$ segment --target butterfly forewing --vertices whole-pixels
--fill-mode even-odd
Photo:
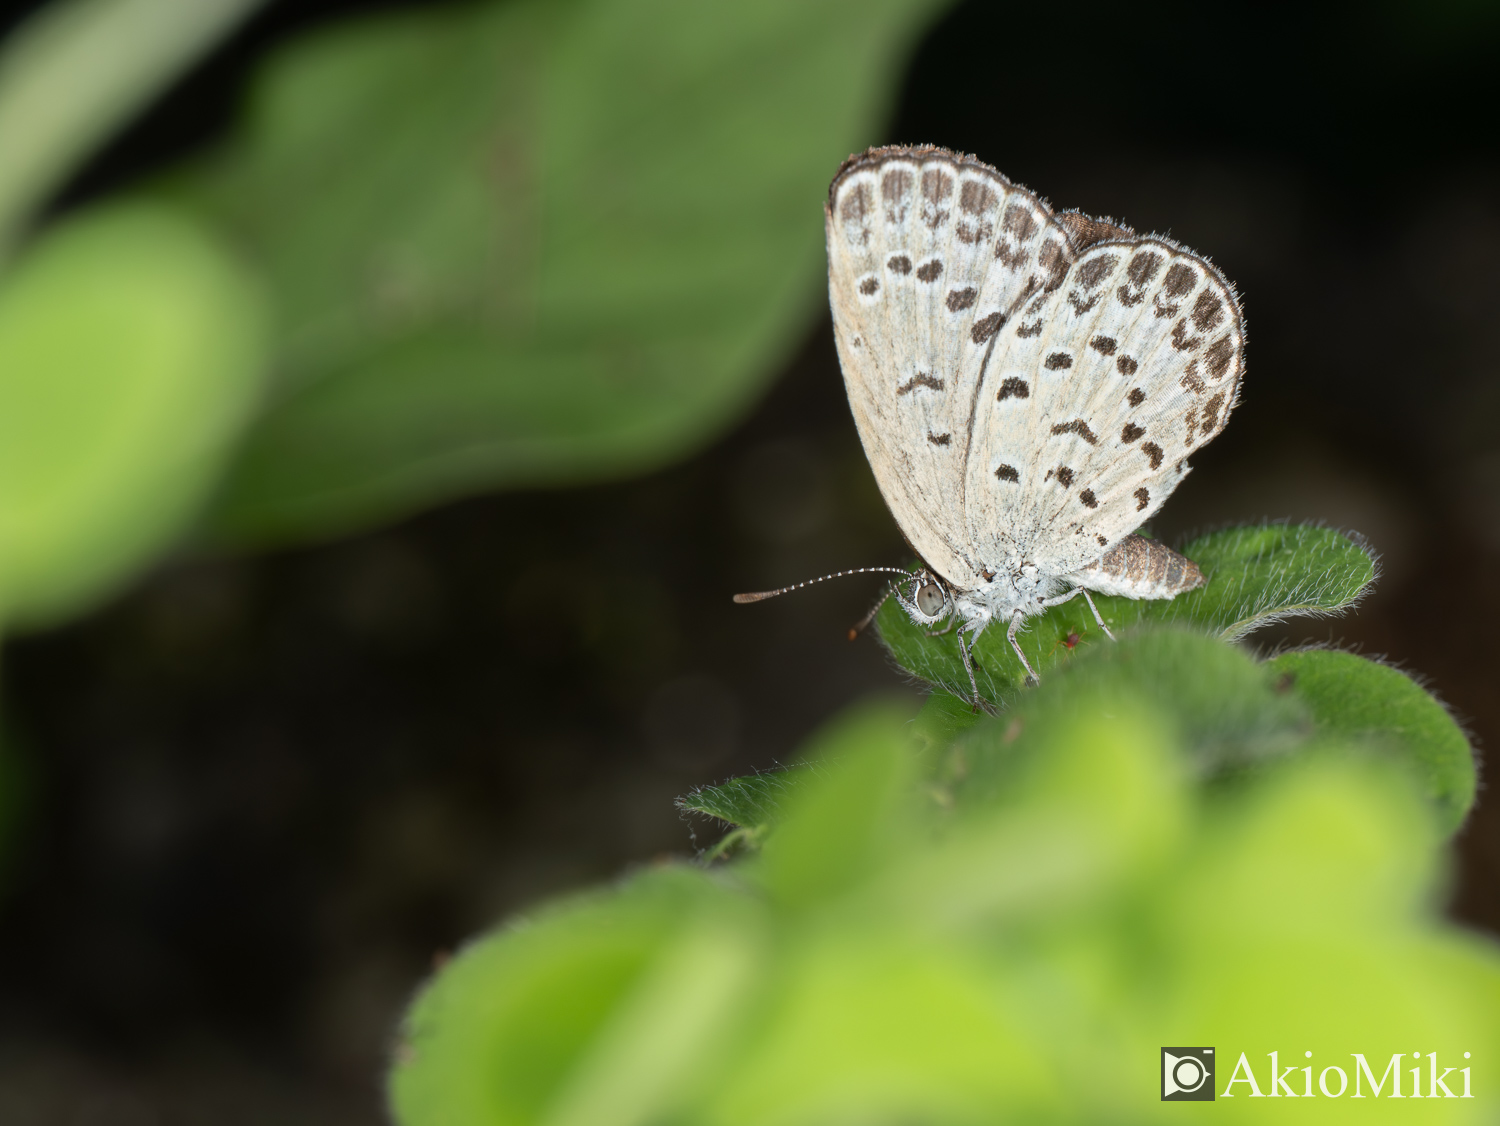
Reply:
[[[875,150],[848,163],[834,182],[826,215],[831,299],[836,338],[854,418],[877,480],[906,538],[932,568],[961,588],[975,586],[985,565],[966,521],[968,467],[981,417],[977,410],[988,357],[1015,310],[1060,285],[1073,255],[1065,233],[1041,201],[985,166],[928,149]]]

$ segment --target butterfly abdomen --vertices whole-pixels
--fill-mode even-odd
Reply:
[[[1076,584],[1100,593],[1138,599],[1158,600],[1174,598],[1178,594],[1202,586],[1206,580],[1195,563],[1160,543],[1132,534],[1121,540],[1098,560],[1071,577]]]

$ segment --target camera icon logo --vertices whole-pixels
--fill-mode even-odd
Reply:
[[[1162,1101],[1214,1101],[1214,1047],[1162,1047]]]

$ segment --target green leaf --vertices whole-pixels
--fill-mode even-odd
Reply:
[[[216,515],[220,535],[256,540],[322,535],[395,517],[444,498],[496,487],[570,484],[638,472],[678,459],[714,439],[759,393],[817,311],[823,253],[821,206],[831,174],[848,151],[870,140],[900,76],[905,48],[940,0],[788,0],[722,5],[686,0],[522,0],[364,20],[304,41],[265,73],[246,134],[219,159],[169,188],[221,222],[265,268],[281,301],[277,399],[246,447]]]
[[[938,772],[959,809],[1003,797],[1036,757],[1052,754],[1047,748],[1086,719],[1104,722],[1117,713],[1146,707],[1167,726],[1195,776],[1208,777],[1227,768],[1257,763],[1297,748],[1313,731],[1308,706],[1288,689],[1280,674],[1230,643],[1181,628],[1142,628],[1123,635],[1117,643],[1094,646],[1046,677],[1037,689],[1013,694],[1003,715],[988,718],[955,740]]]
[[[8,255],[14,237],[46,199],[103,142],[233,29],[264,0],[199,0],[185,5],[179,0],[53,0],[8,35],[0,52],[0,256]]]
[[[53,621],[104,596],[177,535],[216,481],[230,447],[252,409],[264,366],[264,315],[254,282],[195,224],[158,207],[134,205],[87,214],[52,229],[29,249],[0,289],[0,620],[25,626]]]
[[[858,749],[887,744],[892,738],[902,741],[914,730],[907,723],[909,716],[903,707],[874,701],[854,706],[831,720],[810,739],[803,753],[805,763],[788,769],[735,778],[723,784],[698,788],[677,801],[677,808],[717,818],[737,828],[709,851],[708,859],[714,859],[737,847],[759,847],[784,816],[789,803],[795,807],[809,786],[816,788],[831,769],[836,770]]]
[[[736,847],[757,847],[779,818],[782,801],[803,783],[811,772],[808,767],[738,777],[717,785],[701,787],[678,799],[676,804],[679,809],[713,817],[735,827],[736,831],[727,835],[707,852],[707,859],[715,859]]]
[[[1093,596],[1104,620],[1116,634],[1143,624],[1174,624],[1235,641],[1257,628],[1288,617],[1332,615],[1355,604],[1376,577],[1376,562],[1362,542],[1337,531],[1312,525],[1271,524],[1218,531],[1191,541],[1180,550],[1206,574],[1206,586],[1168,601],[1138,601],[1117,597]],[[932,638],[890,599],[877,617],[880,636],[898,664],[915,676],[966,700],[973,696],[954,633]],[[1042,676],[1105,640],[1081,596],[1028,621],[1018,638],[1033,667]],[[996,705],[1023,683],[1025,673],[1007,642],[1005,623],[994,623],[981,635],[975,647],[975,676],[982,699]]]
[[[1475,800],[1477,777],[1473,748],[1457,723],[1433,696],[1399,670],[1344,651],[1312,649],[1283,653],[1266,663],[1288,679],[1297,696],[1311,708],[1319,733],[1347,742],[1384,744],[1395,749],[1416,772],[1425,795],[1434,806],[1446,831],[1456,831]]]
[[[407,1016],[390,1081],[394,1116],[407,1126],[460,1123],[481,1126],[543,1122],[563,1126],[653,1121],[713,1053],[725,1010],[734,1007],[758,960],[753,910],[747,911],[697,870],[674,866],[643,874],[615,892],[574,898],[467,947],[423,990]]]

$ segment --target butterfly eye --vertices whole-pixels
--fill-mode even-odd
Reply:
[[[936,583],[929,583],[924,585],[917,591],[916,602],[919,610],[928,617],[935,617],[942,609],[946,601],[943,591]]]

